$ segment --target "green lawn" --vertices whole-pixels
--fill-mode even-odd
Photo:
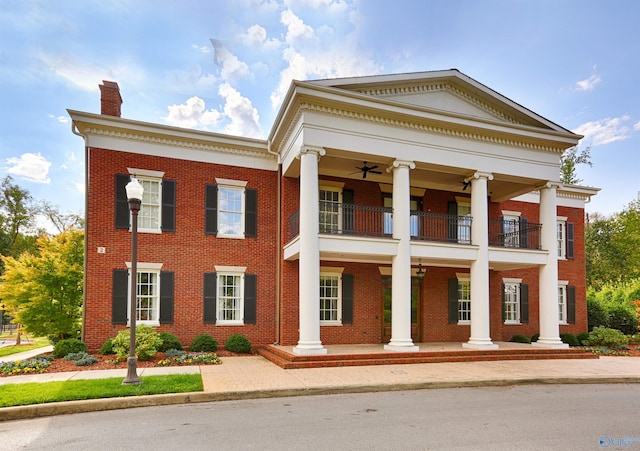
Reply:
[[[8,346],[0,348],[0,357],[31,350],[51,345],[47,338],[29,338],[27,339],[23,337],[22,340],[22,344],[18,346]],[[6,337],[0,337],[1,340]]]
[[[0,386],[0,407],[4,407],[77,400],[120,397],[173,393],[198,392],[204,390],[200,374],[180,374],[173,375],[140,377],[142,382],[139,386],[122,385],[122,378],[114,378],[90,380],[61,381],[57,382],[8,384]]]

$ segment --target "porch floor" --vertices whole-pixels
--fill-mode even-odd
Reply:
[[[598,359],[597,355],[573,348],[563,349],[551,349],[535,348],[528,344],[505,342],[494,342],[499,348],[495,350],[475,350],[463,348],[461,342],[433,342],[429,343],[416,343],[420,350],[416,352],[398,352],[385,350],[383,344],[324,345],[328,353],[324,355],[297,355],[293,353],[293,346],[268,345],[258,349],[259,354],[284,369],[329,367],[401,364],[511,360],[566,359]]]

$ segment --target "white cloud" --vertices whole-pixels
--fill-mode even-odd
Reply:
[[[301,40],[311,40],[315,38],[315,34],[313,28],[306,24],[289,9],[281,13],[281,23],[285,25],[287,29],[287,33],[285,39],[288,44],[294,44]]]
[[[573,130],[574,133],[580,134],[585,136],[585,140],[589,141],[594,146],[607,144],[618,141],[624,140],[630,137],[630,129],[626,124],[631,118],[628,114],[623,116],[614,118],[607,118],[596,121],[592,121],[582,124]],[[638,122],[632,127],[637,130]]]
[[[52,163],[39,153],[25,153],[18,157],[11,157],[6,159],[6,162],[9,166],[6,171],[10,174],[31,182],[44,184],[48,184],[52,181],[47,175]]]
[[[68,123],[69,119],[65,116],[56,116],[52,114],[49,114],[48,116],[53,119],[54,119],[58,122],[64,124]]]
[[[208,46],[199,46],[195,44],[193,44],[192,47],[193,48],[198,50],[199,51],[204,54],[210,54],[211,52],[211,48]]]
[[[601,82],[601,78],[598,74],[594,74],[586,79],[576,82],[575,87],[578,91],[592,91],[595,87],[595,86]]]
[[[258,47],[268,51],[276,50],[283,44],[277,39],[272,38],[267,40],[267,32],[265,28],[257,24],[256,24],[248,28],[247,32],[239,35],[238,38],[241,43],[250,47]]]
[[[210,125],[217,123],[220,119],[220,112],[214,109],[206,110],[205,101],[197,96],[194,96],[186,100],[186,103],[179,105],[171,105],[167,107],[169,111],[168,115],[162,118],[171,125],[188,128],[205,128]]]
[[[257,110],[248,98],[244,97],[235,89],[227,83],[223,83],[219,89],[219,94],[225,99],[224,114],[230,120],[229,124],[225,127],[224,132],[228,134],[256,138],[262,138],[262,133],[259,121],[259,115]]]
[[[215,60],[217,64],[221,65],[221,77],[223,80],[233,82],[245,78],[251,78],[251,74],[247,65],[247,64],[241,61],[224,46],[220,40],[210,39],[211,42],[214,48]]]
[[[636,122],[633,126],[633,129],[636,131],[640,130],[640,121]]]

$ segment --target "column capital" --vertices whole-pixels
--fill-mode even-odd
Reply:
[[[537,187],[538,190],[547,189],[553,189],[557,190],[563,187],[564,185],[560,182],[547,181],[546,183]]]
[[[485,178],[489,181],[493,180],[494,177],[492,173],[489,172],[477,171],[470,176],[464,179],[464,182],[467,183],[475,179]]]
[[[386,168],[387,172],[392,172],[392,170],[401,167],[406,167],[410,169],[415,169],[415,164],[413,161],[403,160],[396,160],[388,167]]]
[[[297,159],[300,159],[301,156],[307,154],[311,154],[315,153],[318,158],[325,155],[326,153],[325,149],[321,147],[302,145],[296,156]]]

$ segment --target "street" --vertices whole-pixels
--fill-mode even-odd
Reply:
[[[252,449],[267,450],[352,450],[489,449],[493,450],[536,449],[584,450],[589,449],[640,449],[640,424],[637,418],[637,409],[640,404],[640,386],[631,384],[593,385],[578,384],[405,391],[246,400],[109,411],[0,423],[0,449],[49,450],[103,450],[136,449],[142,450],[205,449],[238,450]]]

